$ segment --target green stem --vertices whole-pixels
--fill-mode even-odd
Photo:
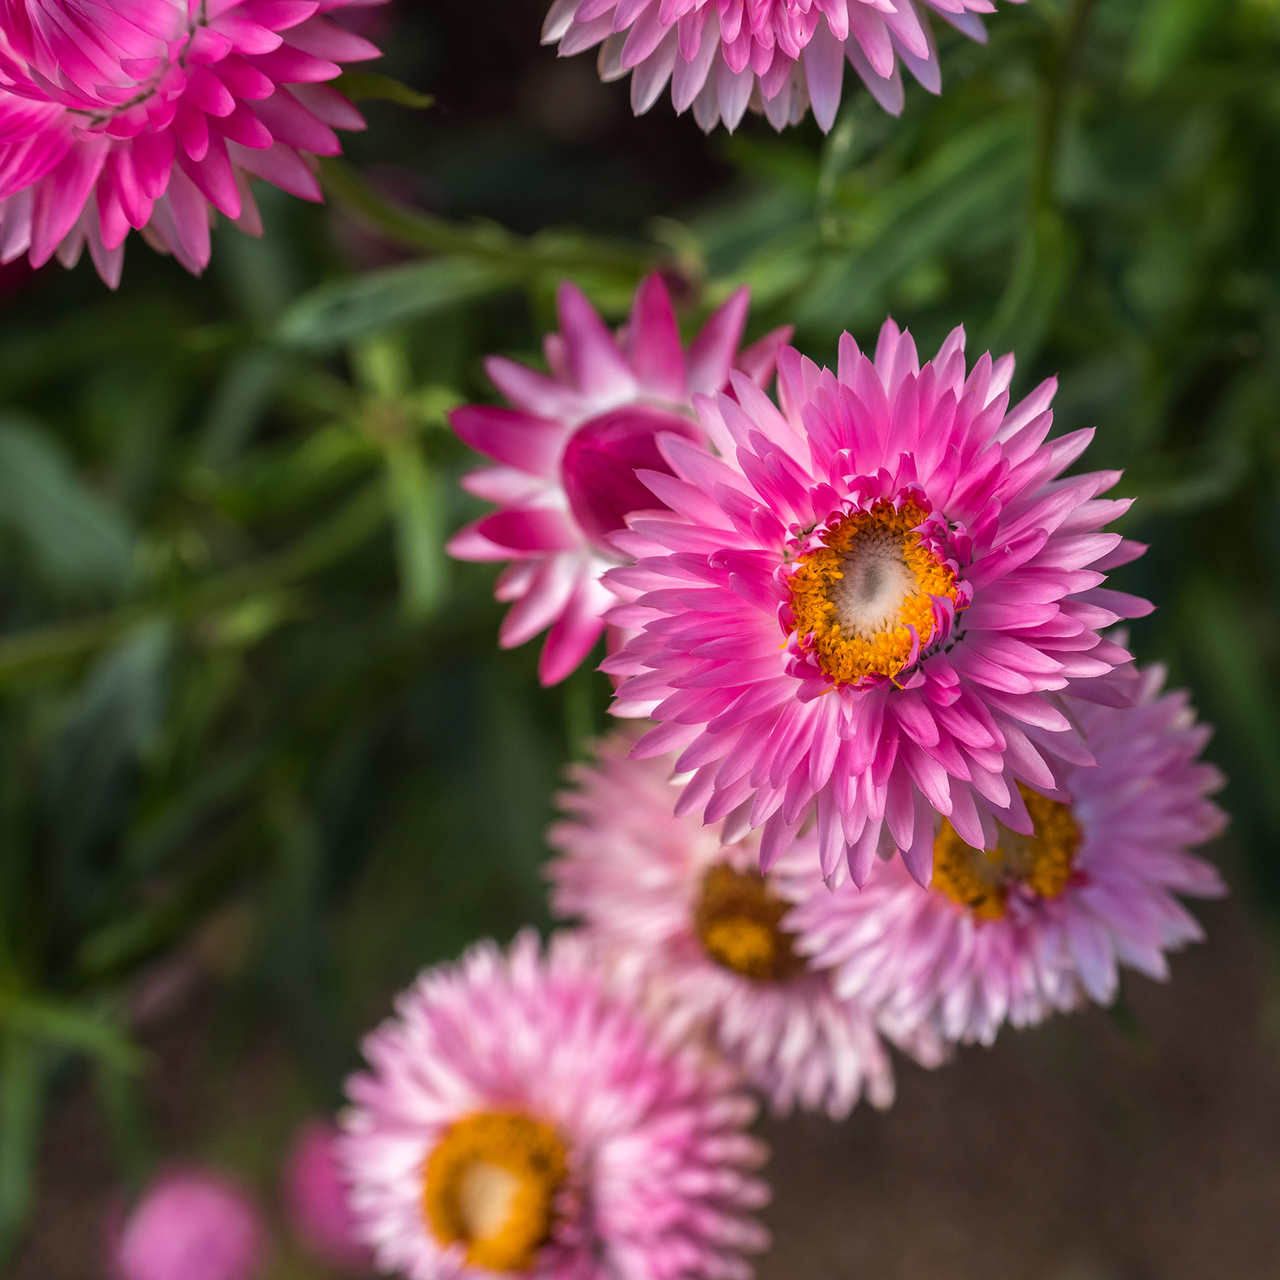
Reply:
[[[1049,75],[1042,104],[1032,176],[1032,214],[1053,206],[1053,191],[1062,118],[1074,63],[1087,30],[1088,23],[1097,0],[1072,0],[1054,44]]]

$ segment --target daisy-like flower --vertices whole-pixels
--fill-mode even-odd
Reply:
[[[972,848],[944,819],[934,842],[932,889],[924,890],[895,863],[880,863],[861,892],[848,883],[825,897],[814,896],[793,914],[801,950],[838,969],[837,989],[878,1009],[887,1026],[903,1034],[927,1024],[949,1040],[991,1042],[1004,1020],[1021,1027],[1090,999],[1106,1005],[1116,996],[1118,964],[1127,964],[1155,979],[1168,978],[1166,951],[1203,938],[1201,928],[1173,894],[1212,898],[1226,891],[1214,867],[1186,851],[1220,833],[1226,816],[1208,797],[1223,784],[1215,767],[1197,760],[1211,730],[1197,721],[1184,692],[1161,694],[1164,669],[1150,666],[1124,692],[1136,695],[1130,706],[1112,707],[1065,697],[1069,711],[1080,721],[1098,765],[1069,767],[1057,798],[1021,789],[1036,829],[1031,837],[1002,828],[994,850]]]
[[[211,212],[216,209],[252,234],[261,234],[261,221],[247,180],[254,175],[306,200],[322,199],[310,158],[341,151],[334,128],[363,129],[364,119],[346,98],[324,82],[340,75],[340,63],[380,57],[377,47],[335,23],[326,12],[379,0],[3,0],[0,17],[0,262],[27,254],[34,267],[54,256],[71,267],[87,243],[99,275],[114,289],[122,273],[125,240],[131,227],[196,275],[209,263]]]
[[[749,1172],[764,1159],[764,1147],[744,1131],[756,1108],[734,1088],[735,1074],[723,1062],[670,1048],[638,1008],[601,977],[583,938],[561,934],[543,955],[532,931],[521,934],[505,955],[490,943],[478,945],[457,964],[428,971],[398,1002],[397,1016],[367,1039],[364,1051],[372,1071],[353,1077],[341,1153],[352,1185],[351,1203],[359,1232],[376,1250],[380,1267],[419,1280],[508,1274],[559,1280],[745,1278],[752,1273],[741,1253],[763,1247],[767,1236],[747,1212],[765,1202],[768,1190]]]
[[[843,1118],[863,1093],[879,1108],[893,1102],[891,1062],[871,1019],[858,1002],[836,998],[830,975],[796,952],[787,919],[791,906],[815,892],[828,894],[811,852],[795,846],[766,878],[759,874],[757,841],[750,839],[723,847],[717,834],[691,817],[674,817],[670,758],[628,759],[636,734],[623,731],[598,744],[596,763],[571,769],[576,788],[558,797],[566,818],[550,828],[549,843],[560,852],[547,869],[554,883],[553,907],[560,916],[581,918],[593,945],[614,970],[640,989],[673,1035],[682,1041],[704,1036],[768,1098],[775,1113],[784,1114],[796,1105]],[[935,1064],[937,1052],[918,1055]]]
[[[666,286],[657,274],[640,284],[628,324],[615,337],[575,285],[562,283],[557,299],[561,331],[544,339],[550,377],[497,355],[485,362],[489,377],[515,408],[472,405],[453,410],[450,422],[464,443],[500,464],[473,471],[462,480],[468,492],[499,505],[500,509],[464,528],[449,542],[449,553],[462,560],[513,562],[497,581],[496,598],[514,602],[501,627],[500,645],[514,648],[550,626],[538,673],[546,686],[562,680],[578,666],[604,630],[603,614],[617,599],[599,580],[607,569],[626,560],[608,542],[632,511],[663,505],[635,477],[636,468],[667,469],[654,441],[659,432],[677,434],[701,449],[706,443],[691,408],[691,396],[725,389],[733,367],[764,384],[773,377],[775,353],[791,330],[778,330],[739,353],[749,300],[748,290],[738,290],[711,317],[687,350],[683,348]]]
[[[825,133],[834,122],[841,97],[846,58],[883,108],[895,115],[902,111],[904,98],[898,58],[929,93],[940,93],[941,79],[937,47],[924,10],[912,0],[555,0],[543,25],[543,44],[558,44],[560,56],[573,55],[600,44],[599,73],[606,82],[631,74],[631,103],[637,116],[653,106],[670,79],[672,101],[678,114],[692,106],[697,123],[709,133],[720,120],[733,132],[749,105],[778,129],[799,123],[812,104],[816,121]],[[922,0],[944,20],[974,40],[987,40],[981,14],[995,12],[992,0]]]
[[[727,819],[726,840],[762,825],[761,864],[766,871],[813,815],[822,873],[839,878],[845,858],[857,883],[865,883],[875,856],[900,849],[913,876],[927,884],[932,862],[935,809],[975,848],[997,845],[996,820],[1029,836],[1033,824],[1016,783],[1054,790],[1062,762],[1092,760],[1054,693],[1077,680],[1080,696],[1115,697],[1113,689],[1093,681],[1130,657],[1097,629],[1151,610],[1148,602],[1101,587],[1106,569],[1136,557],[1144,548],[1098,529],[1129,505],[1096,498],[1119,478],[1115,471],[1060,478],[1093,436],[1082,430],[1045,444],[1055,383],[1051,378],[1010,411],[1007,398],[1014,358],[982,356],[966,380],[962,329],[952,332],[934,361],[920,370],[913,341],[887,321],[872,363],[845,333],[836,375],[785,347],[778,360],[781,412],[755,384],[734,376],[735,398],[699,399],[699,416],[720,458],[670,436],[659,441],[672,473],[640,473],[670,511],[637,518],[613,540],[639,563],[610,571],[620,590],[640,595],[610,612],[610,622],[640,631],[604,665],[623,682],[616,711],[662,722],[636,745],[642,756],[683,748],[677,768],[693,771],[677,811],[702,810],[706,823]]]

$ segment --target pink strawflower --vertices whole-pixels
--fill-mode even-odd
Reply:
[[[65,266],[73,266],[86,242],[101,278],[114,288],[121,277],[125,240],[131,227],[196,275],[209,263],[211,210],[217,209],[253,235],[262,231],[248,179],[254,175],[306,200],[321,200],[311,158],[341,151],[334,128],[362,129],[364,119],[344,96],[324,83],[340,74],[340,63],[379,57],[378,48],[324,16],[338,9],[379,0],[0,0],[0,262],[26,255],[38,267],[56,253]]]
[[[505,954],[490,942],[476,946],[457,964],[429,970],[398,1000],[397,1015],[367,1039],[364,1050],[372,1070],[353,1078],[340,1153],[353,1183],[352,1203],[363,1237],[375,1246],[380,1267],[417,1280],[509,1274],[578,1280],[749,1277],[741,1251],[763,1248],[767,1236],[744,1212],[767,1200],[766,1188],[748,1172],[764,1159],[763,1145],[743,1131],[755,1113],[751,1101],[733,1091],[734,1074],[721,1062],[668,1048],[633,1004],[604,983],[582,938],[561,934],[543,957],[536,934],[526,930]]]
[[[676,433],[701,448],[706,446],[691,407],[691,395],[725,389],[733,367],[764,383],[773,377],[775,351],[791,331],[779,330],[739,354],[749,295],[741,289],[718,309],[686,350],[681,341],[666,286],[656,274],[639,285],[628,324],[615,337],[576,286],[563,282],[557,296],[561,331],[544,339],[550,377],[497,355],[485,362],[490,379],[515,408],[468,405],[451,413],[452,426],[466,444],[500,464],[471,472],[462,483],[470,493],[499,505],[500,510],[462,529],[449,543],[450,554],[465,560],[512,562],[496,583],[496,598],[514,602],[501,627],[500,645],[514,648],[550,626],[538,669],[543,684],[554,684],[575,670],[604,630],[603,614],[617,599],[599,581],[606,569],[625,560],[607,541],[634,509],[662,506],[635,477],[635,467],[666,469],[654,442],[658,432]]]
[[[883,108],[895,115],[902,111],[904,97],[898,57],[928,92],[940,93],[941,79],[937,47],[926,15],[913,0],[690,0],[555,0],[543,26],[543,44],[558,43],[561,57],[576,54],[601,43],[598,70],[606,83],[632,73],[631,102],[636,115],[648,111],[671,79],[673,107],[681,114],[692,105],[696,122],[709,133],[720,119],[733,132],[748,107],[764,114],[776,130],[801,121],[811,104],[822,131],[832,128],[841,98],[846,58]],[[985,44],[987,34],[979,14],[995,12],[992,0],[923,0],[924,4],[964,34]]]
[[[859,1003],[835,996],[830,973],[807,963],[794,949],[788,914],[792,905],[815,892],[827,893],[812,852],[796,844],[765,879],[757,873],[758,842],[750,837],[734,846],[722,846],[718,834],[691,817],[673,817],[672,758],[627,759],[636,734],[623,731],[598,744],[595,764],[571,768],[576,788],[560,795],[559,806],[568,816],[550,829],[549,842],[561,854],[549,864],[556,913],[582,919],[592,945],[613,969],[646,993],[649,1003],[674,1037],[686,1041],[704,1035],[782,1115],[795,1106],[847,1116],[864,1089],[873,1106],[888,1107],[894,1096],[890,1061],[871,1018]]]
[[[1110,707],[1066,696],[1065,706],[1081,725],[1098,765],[1067,768],[1058,800],[1026,791],[1038,828],[1033,840],[1002,831],[998,848],[987,854],[966,846],[945,823],[936,838],[934,888],[923,891],[897,863],[879,863],[861,892],[848,883],[830,895],[813,897],[793,915],[802,950],[840,970],[836,988],[877,1008],[888,1027],[903,1035],[927,1025],[950,1040],[990,1042],[1005,1019],[1017,1027],[1036,1023],[1055,1010],[1069,1010],[1088,998],[1107,1005],[1117,993],[1117,965],[1127,964],[1155,979],[1168,978],[1165,952],[1203,937],[1201,928],[1173,894],[1212,898],[1226,891],[1214,867],[1185,851],[1219,834],[1226,816],[1207,796],[1223,785],[1217,769],[1197,759],[1211,731],[1196,719],[1185,692],[1160,695],[1165,671],[1151,666],[1123,690],[1136,696],[1132,706]]]
[[[264,1272],[268,1237],[257,1206],[244,1192],[220,1175],[201,1169],[174,1170],[160,1177],[137,1202],[112,1244],[111,1266],[118,1280],[252,1280]]]
[[[620,676],[618,714],[648,715],[661,722],[635,748],[643,756],[683,748],[677,768],[694,771],[676,811],[702,810],[706,823],[727,819],[726,840],[762,826],[761,865],[766,871],[813,816],[823,874],[839,878],[846,858],[856,883],[865,883],[876,854],[901,849],[911,874],[928,883],[936,809],[975,847],[995,845],[995,815],[1016,831],[1032,830],[1016,781],[1053,789],[1064,760],[1087,763],[1091,757],[1053,694],[1075,679],[1081,696],[1115,697],[1095,680],[1130,656],[1096,629],[1151,610],[1147,602],[1101,587],[1105,569],[1132,559],[1144,548],[1098,529],[1129,505],[1095,498],[1119,478],[1114,471],[1059,478],[1093,436],[1082,430],[1047,443],[1053,378],[1008,410],[1013,358],[982,356],[966,380],[962,328],[921,371],[912,338],[887,321],[872,363],[845,333],[836,376],[785,347],[778,357],[780,409],[750,380],[733,375],[735,397],[698,398],[699,417],[720,458],[670,435],[658,441],[672,472],[640,475],[671,511],[638,517],[613,541],[640,563],[610,571],[609,580],[637,598],[610,611],[611,623],[641,630],[604,668]]]
[[[365,1274],[373,1270],[373,1252],[354,1236],[354,1220],[348,1204],[349,1187],[338,1165],[335,1146],[339,1131],[329,1121],[316,1118],[307,1122],[298,1133],[289,1151],[283,1171],[283,1199],[295,1232],[310,1253],[320,1261],[345,1272]]]

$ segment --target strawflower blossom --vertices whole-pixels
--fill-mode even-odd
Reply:
[[[221,1175],[205,1169],[176,1169],[160,1176],[143,1195],[113,1236],[109,1268],[116,1280],[255,1280],[263,1274],[267,1258],[268,1236],[258,1207],[244,1192]]]
[[[705,1036],[782,1115],[796,1106],[845,1117],[864,1091],[874,1106],[887,1107],[893,1100],[893,1069],[872,1019],[858,1002],[836,997],[831,975],[797,953],[788,920],[792,906],[814,893],[829,896],[812,853],[797,843],[766,878],[758,872],[758,843],[752,836],[730,847],[691,816],[673,816],[672,758],[628,759],[636,734],[623,730],[598,744],[594,763],[570,769],[575,786],[558,797],[565,818],[552,826],[547,839],[559,855],[549,864],[553,909],[561,916],[581,919],[593,946],[612,968],[640,989],[672,1035],[683,1041]],[[927,1044],[921,1056],[936,1064],[936,1046]]]
[[[314,1117],[301,1127],[289,1149],[282,1172],[283,1201],[295,1233],[310,1255],[345,1274],[367,1275],[373,1271],[373,1252],[354,1237],[354,1222],[348,1202],[349,1188],[338,1163],[336,1148],[338,1130],[330,1121]]]
[[[341,64],[380,56],[376,46],[340,26],[327,14],[374,0],[2,0],[0,21],[0,262],[26,255],[38,267],[55,255],[67,266],[74,265],[86,243],[100,276],[113,288],[120,282],[127,232],[136,227],[152,247],[171,254],[188,270],[198,275],[210,260],[210,221],[215,209],[254,235],[263,229],[248,180],[256,176],[308,201],[322,199],[312,157],[341,151],[334,129],[363,129],[363,117],[342,94],[324,82],[339,76]]]
[[[1130,504],[1098,499],[1120,473],[1096,472],[1061,478],[1093,436],[1081,430],[1046,443],[1056,380],[1048,379],[1012,410],[1007,405],[1014,358],[982,356],[966,379],[963,329],[950,333],[934,361],[920,369],[913,340],[890,320],[882,328],[873,363],[845,333],[835,375],[785,347],[778,358],[779,408],[750,380],[732,375],[735,397],[698,398],[699,417],[719,457],[669,435],[659,441],[671,474],[642,472],[640,477],[671,510],[638,517],[613,541],[639,563],[610,571],[609,580],[634,598],[610,611],[610,622],[640,632],[603,665],[623,681],[615,710],[660,721],[635,747],[642,756],[682,749],[676,768],[692,772],[677,812],[701,811],[707,824],[727,820],[725,840],[762,826],[761,868],[767,871],[812,818],[822,873],[837,881],[846,861],[857,884],[865,883],[875,857],[900,850],[913,876],[929,882],[936,810],[974,847],[995,847],[996,821],[1030,836],[1033,825],[1017,783],[1055,790],[1063,763],[1092,761],[1056,694],[1073,681],[1080,697],[1115,698],[1114,689],[1093,679],[1130,660],[1122,647],[1097,630],[1151,609],[1145,601],[1102,587],[1107,569],[1135,558],[1145,548],[1099,529]]]
[[[732,133],[749,107],[765,116],[776,129],[800,123],[810,106],[823,132],[832,128],[841,98],[846,58],[884,110],[899,115],[905,102],[898,59],[928,92],[940,93],[941,77],[937,46],[923,5],[970,38],[986,43],[982,14],[995,12],[991,0],[884,0],[555,0],[543,25],[543,44],[558,44],[561,57],[579,53],[599,44],[598,69],[605,82],[631,75],[631,104],[637,116],[651,109],[670,79],[673,106],[680,115],[692,105],[696,123],[709,133],[721,119]]]
[[[498,463],[472,471],[462,481],[468,492],[499,505],[499,510],[465,527],[448,543],[451,555],[467,561],[511,561],[494,589],[498,600],[513,602],[499,631],[502,648],[519,646],[550,626],[538,670],[544,685],[561,681],[579,665],[604,631],[603,614],[617,599],[600,581],[603,572],[625,560],[608,541],[631,511],[662,506],[635,476],[636,467],[663,470],[666,466],[654,443],[658,433],[673,433],[704,449],[706,444],[691,407],[692,395],[722,391],[735,367],[764,385],[773,377],[775,352],[791,331],[778,330],[739,352],[750,294],[740,289],[717,310],[687,349],[683,346],[665,283],[655,274],[639,285],[628,323],[613,335],[583,294],[569,282],[556,295],[561,331],[544,339],[549,376],[497,355],[485,362],[489,378],[514,408],[472,405],[453,410],[450,422],[463,442]]]
[[[764,1159],[763,1145],[745,1132],[755,1106],[735,1089],[736,1075],[723,1062],[672,1047],[624,993],[601,977],[583,938],[560,934],[543,954],[536,935],[526,930],[505,953],[489,942],[473,947],[458,964],[429,969],[398,1001],[397,1014],[365,1041],[369,1071],[352,1078],[340,1152],[353,1187],[351,1204],[362,1236],[375,1247],[380,1267],[419,1280],[506,1274],[560,1280],[744,1279],[752,1273],[741,1253],[763,1247],[768,1238],[747,1212],[767,1200],[767,1190],[750,1172]]]
[[[1184,692],[1161,694],[1164,671],[1150,666],[1124,692],[1135,695],[1132,706],[1111,707],[1067,697],[1063,700],[1081,725],[1098,764],[1067,769],[1057,798],[1022,789],[1036,826],[1032,837],[1001,829],[997,846],[985,852],[968,845],[944,819],[934,843],[932,888],[924,891],[897,863],[879,863],[861,891],[847,883],[824,899],[814,898],[794,914],[800,949],[838,968],[837,990],[868,1002],[899,1035],[927,1025],[949,1040],[991,1042],[1005,1019],[1016,1026],[1034,1024],[1055,1010],[1069,1010],[1088,998],[1106,1005],[1115,998],[1120,963],[1156,979],[1168,978],[1166,952],[1203,937],[1200,925],[1173,896],[1214,897],[1226,891],[1214,867],[1186,851],[1220,833],[1226,816],[1208,797],[1224,782],[1215,767],[1197,760],[1211,730],[1197,722]]]

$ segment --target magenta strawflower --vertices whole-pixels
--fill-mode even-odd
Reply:
[[[129,228],[197,274],[209,263],[211,213],[215,209],[255,235],[262,227],[247,179],[258,176],[306,200],[322,199],[310,157],[340,152],[334,128],[362,129],[364,119],[343,95],[324,83],[340,74],[340,63],[379,57],[378,48],[334,22],[325,14],[371,0],[0,0],[0,262],[28,254],[33,267],[55,255],[70,267],[87,244],[100,276],[113,288],[119,282]]]
[[[846,58],[883,108],[896,115],[902,110],[904,98],[898,58],[928,92],[939,93],[941,81],[937,47],[924,10],[911,0],[555,0],[543,27],[543,43],[558,43],[561,57],[576,54],[601,43],[598,68],[605,82],[631,74],[631,103],[637,115],[653,106],[670,79],[677,114],[692,106],[697,123],[709,133],[721,119],[732,132],[749,106],[764,114],[776,130],[801,121],[811,104],[822,131],[831,129],[841,98]],[[974,40],[987,40],[981,14],[995,12],[992,0],[923,0],[937,15]]]
[[[1093,436],[1082,430],[1047,443],[1054,379],[1008,410],[1013,358],[982,356],[966,380],[962,329],[948,336],[935,361],[919,369],[913,341],[888,320],[872,363],[844,334],[837,377],[785,347],[778,357],[780,410],[748,379],[733,377],[736,398],[698,399],[700,419],[720,458],[670,435],[658,442],[673,474],[640,473],[670,510],[636,518],[613,542],[640,562],[610,571],[609,580],[634,599],[609,612],[611,623],[641,631],[604,666],[623,681],[616,711],[661,721],[635,748],[643,756],[684,748],[677,768],[693,772],[677,811],[702,810],[706,823],[728,819],[727,840],[762,826],[761,865],[767,870],[813,816],[823,874],[839,878],[846,858],[856,882],[865,882],[876,854],[901,849],[911,874],[928,883],[936,809],[975,847],[995,845],[995,819],[1029,834],[1032,824],[1015,783],[1054,788],[1062,762],[1091,759],[1053,692],[1109,672],[1129,655],[1097,630],[1152,606],[1101,586],[1106,569],[1136,557],[1144,548],[1098,529],[1129,505],[1096,498],[1119,478],[1113,471],[1060,478]]]
[[[320,1261],[345,1273],[364,1275],[373,1272],[373,1252],[354,1237],[354,1220],[348,1203],[349,1187],[338,1165],[335,1147],[339,1131],[328,1121],[314,1117],[304,1125],[295,1137],[287,1156],[282,1173],[283,1200],[295,1233],[309,1253]]]
[[[472,471],[462,482],[467,490],[501,508],[463,529],[449,543],[450,554],[465,560],[513,562],[499,578],[494,594],[511,605],[499,634],[502,647],[516,647],[550,626],[538,669],[543,684],[557,683],[578,666],[604,630],[603,614],[617,599],[599,580],[605,570],[626,560],[607,541],[634,509],[662,506],[635,477],[635,468],[665,469],[654,440],[659,432],[677,433],[701,448],[706,446],[691,407],[691,395],[725,389],[733,367],[764,383],[773,377],[774,354],[790,330],[779,330],[739,353],[748,307],[748,290],[739,290],[716,312],[686,350],[682,345],[666,286],[656,274],[639,285],[628,324],[615,337],[575,285],[562,283],[557,298],[561,331],[544,339],[550,377],[500,356],[486,361],[488,376],[515,408],[470,405],[453,411],[450,422],[464,443],[500,464]]]
[[[670,781],[672,758],[627,759],[636,734],[622,731],[598,744],[595,764],[571,769],[576,787],[558,797],[566,818],[552,826],[548,841],[560,854],[549,865],[556,914],[582,919],[592,946],[613,969],[635,983],[672,1035],[686,1041],[704,1035],[782,1115],[794,1106],[846,1116],[863,1092],[879,1108],[893,1102],[891,1062],[871,1018],[859,1003],[835,997],[830,973],[808,963],[795,951],[787,917],[792,905],[816,891],[827,893],[811,851],[795,846],[764,879],[757,871],[758,847],[753,837],[726,848],[715,831],[671,812],[677,794]],[[937,1062],[936,1044],[918,1056]]]
[[[671,1047],[619,988],[607,985],[582,937],[559,935],[543,957],[537,937],[528,930],[504,953],[490,942],[473,947],[458,964],[429,969],[398,1002],[397,1015],[367,1039],[364,1052],[372,1070],[352,1078],[340,1154],[353,1186],[351,1201],[361,1235],[376,1248],[379,1266],[417,1280],[483,1277],[495,1272],[554,1280],[698,1280],[745,1280],[752,1271],[741,1255],[767,1243],[763,1229],[745,1213],[767,1200],[766,1188],[749,1172],[763,1160],[764,1147],[744,1131],[754,1115],[754,1104],[734,1090],[735,1073],[714,1059]]]
[[[117,1280],[254,1280],[264,1272],[267,1250],[267,1235],[258,1207],[242,1190],[217,1173],[201,1169],[180,1169],[162,1175],[140,1198],[112,1240],[110,1267]]]
[[[1112,707],[1065,697],[1066,708],[1081,724],[1098,765],[1069,767],[1057,799],[1025,790],[1037,827],[1033,839],[1002,830],[997,848],[985,853],[970,847],[944,821],[935,840],[933,888],[924,891],[897,863],[878,863],[862,891],[847,883],[829,895],[815,895],[793,914],[801,950],[838,969],[837,989],[870,1004],[899,1035],[927,1025],[947,1039],[990,1042],[1004,1020],[1021,1027],[1090,999],[1107,1005],[1116,996],[1118,964],[1126,964],[1157,980],[1169,976],[1165,952],[1202,937],[1202,930],[1173,894],[1212,898],[1226,891],[1214,867],[1186,851],[1220,833],[1226,818],[1208,796],[1223,784],[1217,769],[1197,760],[1211,729],[1197,721],[1184,692],[1160,694],[1165,672],[1152,666],[1122,689],[1136,698],[1132,706]]]

